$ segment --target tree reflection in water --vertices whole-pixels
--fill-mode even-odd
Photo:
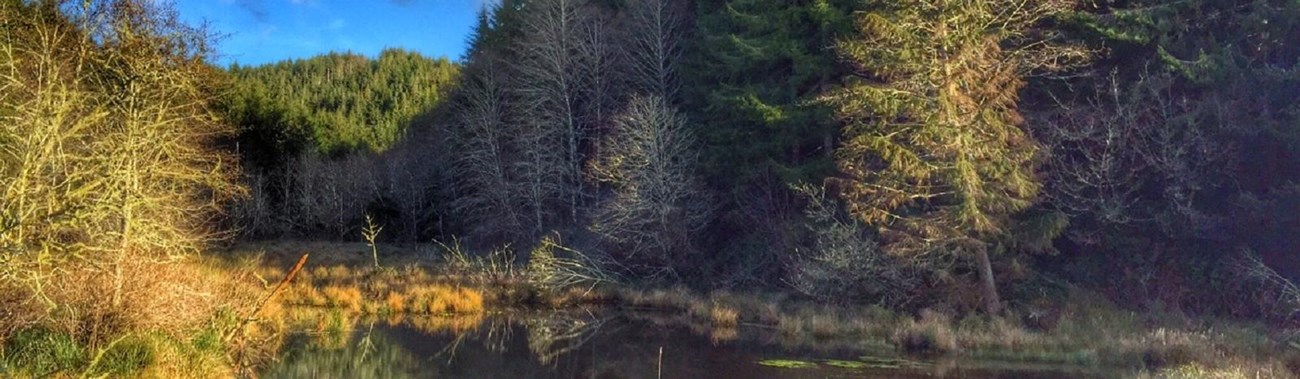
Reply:
[[[881,361],[901,361],[890,351],[870,350],[859,341],[858,345],[813,340],[793,341],[768,328],[714,328],[667,315],[619,312],[560,312],[543,314],[527,313],[447,317],[415,317],[384,320],[354,320],[342,337],[311,328],[290,338],[280,360],[263,369],[261,377],[275,378],[656,378],[661,367],[665,378],[721,377],[772,378],[931,378],[936,377],[991,378],[1078,378],[1115,376],[1116,372],[1082,367],[1035,367],[990,365],[986,362],[928,362],[916,365],[872,364]],[[813,369],[793,369],[763,366],[757,362],[770,359],[791,359],[812,362]],[[659,349],[664,349],[660,367]]]

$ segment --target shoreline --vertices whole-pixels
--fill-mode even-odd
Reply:
[[[495,258],[434,256],[430,245],[380,245],[380,267],[374,267],[366,244],[284,241],[246,243],[210,253],[193,263],[215,277],[226,277],[243,300],[233,302],[196,330],[138,330],[118,338],[123,341],[93,350],[69,340],[61,348],[81,352],[82,359],[67,358],[68,372],[104,372],[140,377],[166,376],[178,372],[193,376],[251,373],[274,359],[284,348],[286,335],[303,327],[340,332],[359,319],[423,319],[427,329],[463,333],[479,327],[486,319],[504,314],[575,311],[592,307],[639,316],[653,315],[657,322],[685,328],[716,341],[736,340],[740,329],[759,329],[776,336],[782,345],[803,349],[823,347],[885,348],[909,358],[1129,368],[1141,375],[1164,377],[1189,372],[1221,377],[1237,377],[1251,373],[1272,373],[1271,377],[1293,377],[1300,350],[1287,344],[1290,331],[1239,322],[1121,310],[1095,295],[1077,291],[1057,305],[1060,313],[1050,326],[1029,325],[1026,310],[1010,309],[1000,317],[947,314],[927,309],[911,314],[879,307],[822,304],[787,293],[742,294],[726,291],[700,292],[682,287],[640,288],[610,283],[552,288],[538,282],[528,267]],[[299,251],[310,251],[311,257],[303,271],[255,315],[249,315],[253,299],[260,299],[284,277]],[[1,363],[18,373],[40,371],[10,347]],[[20,340],[32,329],[44,340],[58,340],[58,332],[36,328],[17,332]],[[119,355],[130,358],[133,353],[150,359],[102,359]]]

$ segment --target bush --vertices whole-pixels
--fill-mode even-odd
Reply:
[[[810,248],[789,260],[789,281],[798,291],[821,300],[848,303],[871,303],[900,306],[912,303],[925,273],[921,261],[904,261],[888,255],[882,251],[865,225],[853,219],[849,219],[838,202],[828,196],[822,188],[804,184],[794,188],[808,199],[805,215],[813,241]]]

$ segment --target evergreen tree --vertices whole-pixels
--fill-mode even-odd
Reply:
[[[1023,130],[1017,104],[1024,75],[1035,70],[1052,69],[1064,59],[1083,57],[1081,51],[1057,47],[1042,39],[1047,32],[1035,29],[1044,19],[1065,10],[1064,4],[1047,1],[961,0],[897,0],[882,4],[874,12],[857,14],[858,36],[842,39],[836,47],[857,70],[857,75],[826,97],[843,123],[845,141],[837,153],[837,165],[846,178],[836,183],[852,214],[862,221],[879,228],[885,249],[896,254],[918,255],[940,253],[969,254],[976,258],[987,312],[998,313],[1001,307],[988,256],[989,244],[1007,231],[1012,216],[1032,205],[1040,186],[1034,174],[1033,159],[1037,145]]]
[[[849,12],[857,2],[844,0],[713,0],[698,2],[697,39],[689,55],[690,66],[682,72],[687,78],[687,107],[701,126],[700,136],[706,148],[702,153],[714,184],[739,193],[754,182],[782,186],[800,181],[818,181],[831,171],[831,146],[836,128],[827,106],[811,100],[845,73],[836,63],[832,48],[836,35],[851,30]],[[768,183],[767,176],[779,177],[778,183]]]

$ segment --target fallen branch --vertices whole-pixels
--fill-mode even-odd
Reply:
[[[255,319],[256,315],[279,293],[290,283],[303,268],[308,258],[309,254],[304,253],[298,261],[289,272],[271,292],[267,294],[259,304],[245,317],[241,321],[237,327],[227,333],[222,341],[229,341],[239,330],[243,330],[246,325]]]

